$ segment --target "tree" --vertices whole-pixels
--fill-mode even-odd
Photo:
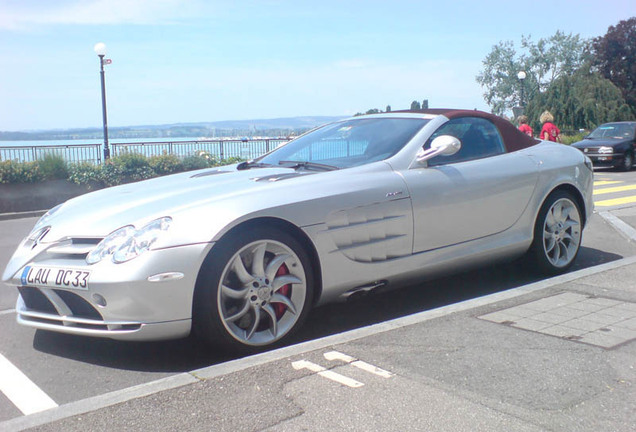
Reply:
[[[516,77],[517,72],[524,69],[523,64],[517,58],[517,54],[512,41],[500,41],[491,51],[482,62],[484,66],[484,70],[480,72],[476,79],[479,84],[486,89],[484,96],[485,101],[492,109],[493,113],[500,115],[517,104],[514,97],[517,84]]]
[[[389,105],[387,105],[385,111],[387,112],[391,112],[391,106]]]
[[[429,103],[428,99],[424,99],[421,106],[422,109],[429,109]]]
[[[593,58],[593,64],[602,75],[617,86],[634,114],[636,114],[636,16],[626,20],[621,21],[615,26],[610,26],[606,34],[593,40],[591,47]]]
[[[588,56],[585,49],[588,42],[577,35],[567,35],[557,30],[556,34],[546,39],[540,39],[536,44],[528,37],[522,36],[521,51],[519,55],[512,41],[502,41],[496,45],[482,62],[484,69],[476,76],[476,81],[485,89],[484,98],[495,114],[503,115],[514,106],[520,104],[520,90],[522,84],[528,99],[532,98],[535,93],[545,91],[558,78],[565,75],[570,75],[582,65]],[[526,79],[520,82],[516,75],[521,71],[526,71]]]
[[[581,39],[579,35],[566,35],[558,30],[554,35],[547,39],[540,39],[535,45],[530,39],[530,37],[522,37],[522,47],[527,50],[528,55],[525,61],[525,71],[531,75],[536,82],[539,91],[544,91],[557,79],[563,76],[572,74],[580,68],[586,61],[590,57],[586,49],[589,43],[589,40]]]
[[[356,116],[360,116],[365,115],[382,113],[382,111],[376,108],[375,108],[367,110],[365,113],[357,112],[358,113],[354,114],[354,118]]]
[[[420,101],[415,100],[411,103],[410,110],[412,111],[421,110],[421,106],[419,102]]]
[[[537,93],[528,102],[525,113],[530,120],[533,128],[540,130],[539,118],[542,112],[547,109],[553,113],[560,128],[565,130],[592,129],[602,123],[614,121],[629,120],[634,117],[619,90],[614,84],[597,73],[591,72],[589,66],[581,68],[572,75],[564,75],[556,79],[547,91],[542,93]]]

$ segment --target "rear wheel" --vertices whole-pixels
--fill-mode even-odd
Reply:
[[[212,344],[228,347],[235,351],[249,352],[284,341],[299,327],[309,311],[313,294],[313,275],[307,255],[301,245],[291,236],[275,229],[258,228],[231,235],[215,245],[201,271],[195,292],[194,323],[196,333]]]
[[[549,274],[557,274],[566,271],[573,263],[578,253],[582,238],[582,222],[581,211],[575,199],[570,193],[563,191],[556,191],[547,198],[540,211],[534,228],[534,240],[530,252],[541,272]]]

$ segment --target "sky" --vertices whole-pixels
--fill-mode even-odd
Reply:
[[[0,131],[26,131],[52,129],[102,127],[99,60],[92,47],[100,41],[107,45],[106,88],[109,127],[305,116],[331,116],[348,115],[390,105],[393,110],[409,108],[411,101],[428,99],[431,107],[490,110],[483,99],[483,90],[475,79],[482,69],[482,61],[499,41],[513,41],[519,49],[522,34],[536,41],[554,35],[558,30],[586,38],[603,36],[612,25],[636,15],[636,0],[527,1],[473,0],[389,0],[0,0]]]

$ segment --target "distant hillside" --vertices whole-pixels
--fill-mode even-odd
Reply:
[[[170,125],[179,127],[188,126],[227,129],[303,129],[312,128],[316,126],[338,120],[348,116],[306,116],[304,117],[295,117],[268,119],[242,120],[237,120],[221,121],[205,123],[185,123]]]
[[[181,123],[158,125],[146,125],[109,128],[109,139],[125,138],[206,137],[264,136],[287,136],[300,133],[317,126],[347,117],[348,116],[305,116],[284,118],[245,120],[234,120],[211,122]],[[102,128],[86,128],[84,129],[60,129],[52,130],[11,132],[0,131],[0,141],[35,140],[58,140],[89,139],[102,138]]]

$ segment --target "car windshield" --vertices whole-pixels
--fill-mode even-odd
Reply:
[[[605,124],[600,126],[591,133],[588,137],[588,139],[614,138],[619,139],[626,139],[634,137],[635,129],[635,125],[627,124]]]
[[[347,168],[385,159],[394,155],[429,121],[425,119],[409,118],[388,118],[363,118],[334,123],[322,127],[308,133],[286,144],[269,154],[257,160],[258,163],[308,169],[324,167],[339,168]]]

